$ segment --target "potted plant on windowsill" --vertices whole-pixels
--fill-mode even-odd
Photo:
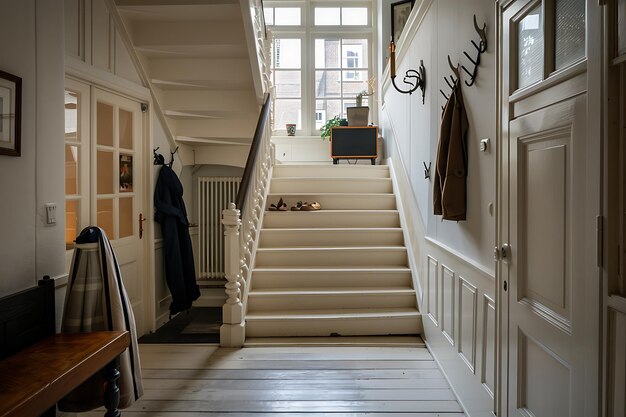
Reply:
[[[331,136],[331,128],[339,126],[348,126],[348,121],[344,118],[340,118],[339,116],[335,116],[327,121],[320,129],[322,139],[325,140]]]
[[[367,81],[368,86],[368,90],[364,90],[357,94],[356,99],[356,107],[348,107],[347,110],[348,122],[350,126],[365,126],[368,124],[369,112],[369,106],[363,106],[363,97],[373,96],[374,92],[375,82],[375,78],[373,77]]]

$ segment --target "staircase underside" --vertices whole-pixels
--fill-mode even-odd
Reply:
[[[422,332],[421,316],[418,307],[388,166],[283,166],[274,166],[267,207],[281,198],[291,207],[298,201],[319,201],[323,210],[310,212],[286,211],[265,211],[253,270],[246,317],[246,345],[322,345],[335,346],[359,344],[377,346],[406,346],[422,342],[416,335]]]
[[[249,53],[239,0],[115,0],[118,10],[143,70],[147,76],[149,85],[162,112],[168,129],[177,143],[184,143],[193,147],[223,145],[246,147],[250,145],[258,117],[259,105],[254,87]],[[247,148],[240,151],[247,154]]]

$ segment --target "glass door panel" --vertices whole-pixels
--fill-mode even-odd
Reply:
[[[96,173],[97,183],[97,191],[98,195],[108,195],[113,194],[114,153],[112,151],[104,150],[97,150],[97,169]]]
[[[67,79],[64,103],[65,127],[65,143],[64,147],[65,161],[65,218],[66,222],[65,233],[65,244],[67,250],[73,249],[76,236],[89,222],[89,183],[88,179],[89,159],[89,86]]]
[[[556,0],[556,10],[555,14],[556,18],[555,27],[555,70],[562,69],[576,62],[585,57],[585,0]]]
[[[113,199],[97,199],[97,207],[96,222],[97,226],[103,229],[109,239],[115,239],[114,230],[114,203]]]
[[[522,19],[518,23],[518,88],[524,88],[542,80],[544,69],[544,41],[543,12],[541,3],[534,8]]]

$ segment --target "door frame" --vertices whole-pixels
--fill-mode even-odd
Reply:
[[[624,283],[624,266],[626,262],[619,257],[625,252],[622,246],[620,256],[615,256],[614,246],[625,243],[624,224],[623,205],[626,198],[625,189],[626,174],[624,150],[624,134],[623,129],[626,124],[626,54],[619,55],[616,34],[617,26],[616,19],[617,15],[616,1],[605,0],[606,5],[603,17],[602,32],[605,42],[603,49],[602,72],[604,77],[602,86],[604,111],[603,125],[605,136],[603,147],[603,215],[605,220],[603,242],[605,248],[603,262],[604,266],[602,281],[603,285],[602,324],[602,348],[603,358],[601,380],[603,387],[601,394],[602,416],[614,415],[611,408],[615,406],[611,392],[613,372],[615,365],[612,355],[618,352],[613,350],[611,322],[614,318],[610,313],[626,314],[626,301],[624,288],[621,289],[621,296],[612,288],[611,275],[622,272],[622,287]],[[620,405],[624,407],[623,399]]]
[[[141,145],[143,157],[142,187],[144,191],[140,198],[143,206],[144,216],[147,220],[144,224],[144,235],[141,246],[141,255],[144,260],[143,276],[141,280],[144,293],[143,312],[143,329],[137,329],[139,335],[156,331],[156,320],[155,293],[156,283],[150,277],[155,277],[154,253],[155,249],[154,240],[154,223],[153,219],[154,205],[151,190],[154,190],[155,182],[153,178],[153,170],[150,162],[153,146],[152,126],[154,114],[151,110],[153,103],[152,97],[149,89],[105,72],[99,71],[92,71],[92,67],[86,68],[66,64],[65,73],[65,80],[85,85],[89,88],[89,140],[91,140],[92,95],[95,88],[147,105],[147,110],[142,112],[141,120],[143,132],[141,139]]]
[[[587,70],[587,131],[586,152],[595,163],[586,172],[585,192],[588,197],[586,201],[584,230],[585,242],[585,277],[585,290],[590,300],[586,327],[594,330],[585,341],[584,348],[589,359],[586,363],[585,372],[586,395],[584,415],[601,415],[603,385],[602,372],[603,352],[602,339],[606,324],[602,314],[604,279],[601,236],[598,232],[598,216],[606,213],[606,191],[602,180],[603,170],[604,119],[606,112],[604,102],[606,90],[604,64],[606,60],[605,37],[605,9],[602,4],[607,0],[586,0],[586,28],[587,58],[584,64],[576,65],[528,89],[527,94],[532,94],[548,88],[573,74]],[[508,217],[510,198],[508,191],[509,174],[504,171],[503,160],[509,156],[509,123],[511,110],[509,84],[505,84],[505,71],[510,71],[508,60],[510,45],[503,45],[504,35],[510,28],[504,20],[505,11],[517,0],[496,0],[496,106],[500,110],[496,116],[496,251],[509,242]],[[497,416],[508,416],[509,369],[509,292],[502,289],[509,280],[508,261],[500,259],[496,265],[496,303],[497,307],[498,373]]]

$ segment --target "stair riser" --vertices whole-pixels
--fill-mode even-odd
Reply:
[[[253,271],[251,283],[253,289],[292,288],[294,287],[302,289],[311,288],[327,288],[340,287],[344,288],[359,287],[379,287],[383,288],[409,286],[413,285],[410,272],[380,272],[376,271],[360,272],[345,271],[337,272],[314,272],[304,271],[300,272],[258,271]]]
[[[400,227],[400,222],[398,212],[380,213],[355,213],[351,212],[343,213],[324,213],[323,210],[318,212],[266,212],[263,223],[263,229],[290,228],[358,228],[381,228]]]
[[[421,322],[418,315],[414,317],[388,318],[372,318],[336,319],[326,320],[317,318],[311,319],[263,320],[246,320],[246,337],[274,337],[297,336],[329,336],[336,334],[347,336],[385,335],[396,335],[417,334],[422,333]]]
[[[306,194],[286,196],[282,194],[270,194],[266,206],[267,211],[271,204],[275,204],[282,198],[289,209],[299,201],[308,202],[316,201],[320,203],[323,210],[396,210],[396,201],[393,194],[383,195],[364,196],[345,194],[332,195],[326,194]]]
[[[297,166],[275,165],[273,171],[273,178],[298,177],[309,177],[342,178],[348,177],[361,178],[389,178],[389,168],[378,166],[374,167],[364,166],[325,166],[321,165],[313,166]]]
[[[248,308],[252,311],[258,312],[263,311],[292,310],[297,309],[316,310],[350,308],[375,308],[416,307],[416,298],[414,293],[400,294],[366,294],[350,295],[324,294],[306,295],[302,294],[296,295],[261,295],[250,293],[248,300]]]
[[[279,178],[271,180],[270,193],[274,194],[279,193],[392,193],[393,191],[391,180],[370,179],[313,179],[309,180],[297,179],[284,179]]]
[[[278,251],[266,252],[262,250],[258,250],[256,256],[256,267],[289,266],[302,266],[304,265],[321,267],[328,266],[354,266],[358,267],[375,266],[407,266],[407,255],[405,250],[391,251],[381,251],[377,250],[365,251],[345,251],[341,250],[329,251]]]
[[[279,247],[283,248],[296,247],[331,247],[350,246],[354,247],[383,246],[399,246],[403,245],[403,236],[401,230],[391,231],[359,230],[360,231],[346,230],[262,230],[260,238],[260,248],[274,248]]]

